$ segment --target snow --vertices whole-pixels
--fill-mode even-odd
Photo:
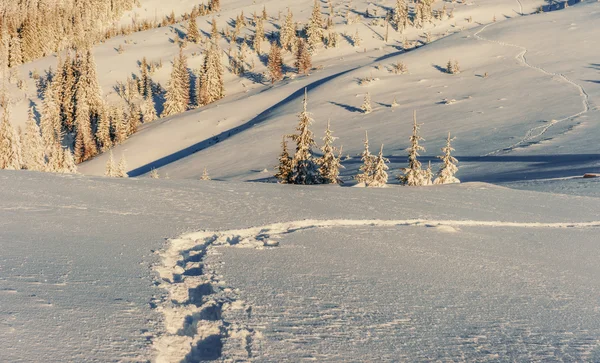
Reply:
[[[598,27],[600,3],[588,0],[564,10],[522,17],[548,1],[480,0],[456,3],[455,18],[426,27],[436,41],[408,52],[400,51],[400,37],[386,45],[380,38],[383,29],[366,24],[336,25],[336,30],[362,36],[362,48],[354,48],[341,37],[340,49],[319,50],[312,61],[317,68],[308,76],[291,76],[273,86],[226,75],[227,97],[211,105],[144,125],[139,132],[113,150],[115,159],[126,157],[131,179],[103,178],[108,152],[79,166],[83,175],[58,175],[30,172],[0,171],[0,361],[196,362],[208,359],[226,361],[330,361],[535,360],[600,361],[598,233],[600,215],[598,179],[582,179],[584,173],[598,173],[600,166]],[[462,184],[424,187],[350,188],[334,186],[292,186],[271,183],[282,135],[293,132],[306,87],[316,140],[322,137],[329,118],[337,147],[344,146],[342,178],[349,182],[358,171],[365,130],[375,150],[383,143],[392,182],[406,162],[413,112],[416,108],[426,151],[418,160],[438,170],[440,149],[451,131]],[[138,70],[137,62],[143,57],[165,64],[152,78],[165,86],[178,48],[175,42],[185,23],[114,38],[93,48],[102,87],[110,103],[120,100],[112,88]],[[270,1],[226,0],[217,18],[220,29],[243,9],[247,17],[266,6],[271,17],[291,6],[296,20],[307,21],[313,1]],[[142,0],[142,6],[125,15],[121,21],[188,12],[198,2]],[[16,126],[24,126],[29,103],[40,104],[30,78],[27,94],[10,85]],[[21,66],[21,76],[57,64],[54,56]],[[191,69],[200,66],[200,46],[190,45],[185,50]],[[462,73],[453,75],[440,71],[450,59],[459,61]],[[399,60],[408,66],[408,74],[396,75],[386,69]],[[374,108],[368,115],[358,110],[367,92]],[[172,179],[152,179],[147,175],[153,168]],[[407,31],[408,40],[422,39],[422,29]],[[210,16],[197,19],[201,29],[208,32]],[[354,0],[354,8],[364,12],[369,2]],[[205,169],[215,181],[198,181]],[[374,77],[368,85],[358,85],[359,78]],[[258,60],[256,75],[267,70]],[[265,31],[275,29],[272,18]],[[389,107],[395,96],[399,106]]]

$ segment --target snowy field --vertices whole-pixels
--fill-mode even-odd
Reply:
[[[479,183],[440,187],[378,189],[293,187],[268,184],[139,179],[123,180],[2,171],[1,176],[0,243],[0,317],[0,360],[10,362],[46,361],[144,361],[156,356],[173,363],[187,356],[190,363],[207,357],[248,359],[248,351],[257,361],[296,360],[301,357],[340,360],[354,353],[358,361],[403,354],[419,359],[460,357],[516,359],[552,357],[567,360],[597,360],[600,292],[598,284],[597,243],[600,209],[596,199],[512,190]],[[240,249],[215,246],[234,243],[239,247],[258,247],[277,241],[280,247]],[[165,238],[183,235],[165,246]],[[344,338],[360,337],[355,346]]]

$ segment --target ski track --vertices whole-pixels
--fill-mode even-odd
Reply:
[[[164,316],[165,333],[155,338],[153,345],[155,352],[154,362],[161,363],[181,362],[192,363],[210,360],[222,359],[225,351],[228,360],[243,361],[252,358],[254,344],[260,344],[262,334],[246,325],[227,323],[222,314],[228,312],[251,315],[252,307],[239,298],[239,291],[226,285],[210,266],[204,264],[205,256],[214,253],[214,246],[226,246],[263,249],[278,246],[277,239],[286,234],[305,229],[316,228],[363,226],[382,227],[407,226],[437,228],[440,232],[447,233],[457,232],[456,227],[479,227],[542,228],[600,228],[600,221],[580,222],[521,222],[454,220],[430,220],[420,219],[398,220],[339,220],[304,220],[272,224],[244,229],[220,231],[205,231],[183,235],[179,238],[170,240],[166,249],[160,252],[161,262],[153,268],[160,278],[156,285],[166,291],[162,298],[153,300],[151,305],[156,307]],[[227,350],[222,348],[227,343]]]
[[[563,74],[550,72],[540,67],[533,65],[527,60],[526,53],[528,52],[527,48],[519,45],[493,40],[488,39],[480,35],[483,32],[490,26],[496,23],[491,23],[484,26],[473,35],[477,40],[490,42],[503,46],[516,48],[522,51],[514,57],[524,66],[535,70],[552,77],[557,77],[570,84],[579,90],[579,93],[582,98],[583,110],[573,115],[571,115],[559,120],[552,120],[546,124],[529,129],[521,140],[507,147],[495,150],[483,155],[483,157],[496,155],[502,153],[507,153],[516,149],[528,142],[537,139],[546,133],[552,126],[565,121],[573,120],[588,112],[591,108],[588,94],[583,87],[567,77]]]

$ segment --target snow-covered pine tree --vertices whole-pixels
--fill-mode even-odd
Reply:
[[[431,164],[431,160],[430,162],[429,160],[427,169],[423,171],[423,185],[427,186],[433,184],[433,174]]]
[[[292,159],[290,156],[287,145],[287,135],[284,135],[281,145],[282,147],[282,152],[278,159],[279,163],[277,167],[277,172],[274,176],[278,179],[279,183],[285,184],[290,182],[292,170]]]
[[[60,172],[68,174],[76,174],[77,172],[77,167],[74,158],[73,153],[67,148],[63,149],[59,146],[62,150],[62,163],[61,161],[62,168]]]
[[[331,144],[338,138],[332,136],[332,132],[330,128],[330,121],[328,121],[325,135],[323,138],[324,144],[321,150],[323,154],[319,160],[320,170],[319,170],[325,184],[342,184],[342,181],[339,176],[340,172],[340,168],[343,168],[340,158],[335,155],[337,150],[338,149]]]
[[[109,149],[112,145],[110,125],[110,117],[107,104],[103,104],[98,116],[97,128],[96,129],[95,138],[99,149],[103,152]]]
[[[116,177],[117,175],[117,167],[114,160],[112,150],[110,150],[109,155],[109,157],[106,164],[105,171],[105,176],[110,177]]]
[[[408,7],[405,0],[396,0],[396,4],[393,15],[392,21],[397,31],[403,32],[410,23],[409,16]]]
[[[124,112],[120,105],[112,108],[110,123],[114,134],[114,144],[120,144],[126,140],[128,136],[128,130],[127,123],[124,116]]]
[[[322,43],[323,35],[323,21],[322,17],[320,4],[319,0],[314,0],[314,4],[312,14],[310,19],[306,30],[308,50],[313,53],[318,45]]]
[[[253,42],[253,47],[255,52],[259,55],[261,54],[261,45],[265,38],[264,26],[262,18],[258,18],[256,24],[256,28],[254,37]]]
[[[152,122],[158,118],[157,113],[155,108],[155,104],[152,95],[144,100],[142,112],[143,112],[143,117],[142,115],[143,123],[145,123]]]
[[[383,155],[383,145],[382,143],[379,153],[374,162],[373,170],[373,175],[369,183],[367,183],[367,187],[385,187],[387,183],[388,179],[388,175],[387,170],[390,168],[385,164],[389,163],[389,159],[385,158]]]
[[[140,87],[139,91],[142,96],[146,99],[152,96],[152,81],[149,72],[150,67],[147,61],[146,57],[143,57],[140,66],[140,76],[139,83]]]
[[[219,31],[218,33],[216,18],[213,17],[211,24],[211,42],[214,43],[218,43],[220,37],[219,36]]]
[[[26,124],[25,132],[22,139],[22,146],[23,168],[28,170],[37,171],[41,171],[45,170],[45,147],[40,132],[40,130],[35,119],[33,108],[30,107]]]
[[[126,160],[124,155],[122,155],[117,167],[116,177],[122,178],[126,178],[129,176],[128,175],[126,171],[127,169],[127,165]]]
[[[366,93],[363,103],[361,106],[361,110],[366,114],[370,113],[372,111],[371,98],[369,93]]]
[[[208,173],[206,166],[203,171],[203,173],[201,177],[200,176],[200,180],[205,181],[211,180],[211,178]]]
[[[132,135],[137,132],[139,127],[141,123],[141,113],[139,108],[140,107],[135,104],[131,104],[129,108],[128,124],[128,128],[127,132],[128,136]]]
[[[98,152],[95,140],[92,133],[92,129],[90,117],[90,106],[87,101],[85,89],[83,84],[81,84],[77,91],[77,106],[75,118],[75,129],[76,133],[75,152],[75,157],[76,163],[80,163],[89,159],[98,154]]]
[[[295,48],[296,34],[296,27],[295,23],[293,19],[293,14],[288,7],[288,12],[284,24],[281,28],[280,33],[279,42],[282,48],[286,50],[291,52]]]
[[[188,41],[194,43],[199,43],[201,36],[198,27],[196,19],[196,12],[192,11],[189,18],[187,30],[187,36],[186,36]]]
[[[204,63],[200,83],[200,87],[198,91],[198,103],[200,107],[221,99],[225,96],[224,81],[224,68],[222,62],[222,51],[216,42],[212,41],[205,54]]]
[[[417,124],[416,109],[413,114],[413,132],[410,138],[410,146],[407,150],[409,155],[408,158],[408,167],[401,169],[404,175],[398,177],[401,183],[408,186],[420,186],[424,185],[424,172],[421,168],[421,163],[418,161],[419,151],[425,151],[425,148],[420,145],[419,142],[424,140],[419,134],[420,125]]]
[[[376,157],[370,153],[369,148],[368,132],[366,130],[365,133],[364,150],[361,156],[362,165],[359,169],[360,173],[355,177],[358,183],[364,183],[366,187],[372,182],[374,173],[374,169]]]
[[[437,157],[441,159],[443,164],[437,174],[434,184],[443,184],[460,183],[460,180],[454,177],[458,170],[457,164],[458,160],[450,154],[455,150],[451,144],[454,139],[453,137],[452,139],[449,132],[445,148],[441,148],[443,155]]]
[[[296,151],[292,160],[292,166],[291,183],[298,184],[318,184],[322,183],[322,177],[320,174],[318,164],[313,155],[312,147],[316,146],[313,134],[309,127],[313,122],[307,110],[307,90],[306,88],[303,103],[303,111],[298,115],[299,119],[299,123],[296,129],[298,133],[291,136],[296,143]]]
[[[308,74],[308,73],[312,67],[312,62],[311,55],[307,48],[306,42],[302,38],[298,38],[297,42],[297,46],[295,66],[297,69],[298,74]]]
[[[159,179],[159,174],[157,170],[158,169],[152,168],[151,173],[150,171],[149,177],[155,179]]]
[[[2,117],[0,120],[0,169],[20,170],[22,166],[22,161],[20,140],[16,131],[11,124],[11,116],[10,103],[6,96],[2,96],[2,100],[0,104],[4,105]]]
[[[161,117],[166,117],[181,113],[186,110],[190,100],[189,93],[190,93],[189,86],[190,82],[186,59],[181,48],[180,49],[179,56],[174,61],[170,79],[167,86],[164,108]]]
[[[283,74],[282,69],[283,63],[281,51],[279,47],[276,42],[272,42],[268,60],[268,66],[269,74],[272,84],[279,81],[283,78]]]

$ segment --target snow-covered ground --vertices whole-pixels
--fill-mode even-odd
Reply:
[[[188,355],[190,363],[220,351],[220,358],[247,357],[247,347],[258,360],[293,360],[308,355],[324,358],[323,345],[330,346],[328,360],[342,359],[352,352],[358,361],[404,353],[415,358],[439,357],[476,357],[479,348],[483,357],[524,358],[527,352],[538,358],[551,351],[558,358],[590,359],[597,353],[599,288],[597,279],[598,231],[600,211],[597,199],[513,190],[481,183],[425,188],[390,187],[385,189],[297,187],[258,183],[202,182],[192,180],[112,179],[2,171],[0,194],[0,295],[0,360],[14,362],[43,361],[142,361],[158,356],[174,362]],[[218,244],[258,247],[277,241],[280,247],[244,251],[214,246]],[[342,339],[363,336],[352,349]],[[220,307],[205,316],[206,304]],[[401,328],[404,339],[391,340]],[[290,340],[289,332],[298,331],[297,340]],[[367,349],[370,338],[379,350]],[[164,245],[165,238],[183,236]]]

